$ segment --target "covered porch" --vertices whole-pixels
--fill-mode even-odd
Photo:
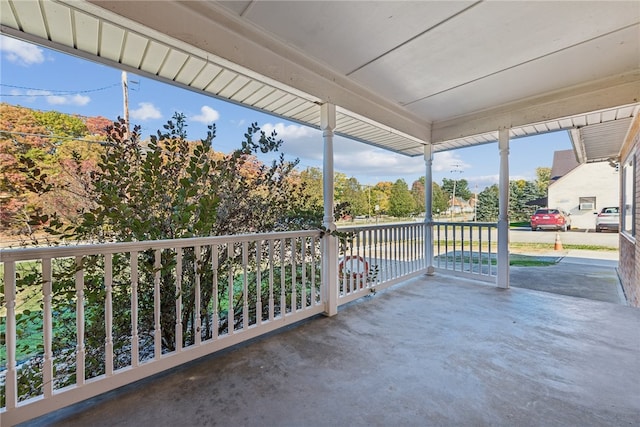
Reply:
[[[24,1],[2,0],[2,33],[282,117],[324,131],[324,230],[253,236],[219,236],[188,240],[8,251],[3,253],[7,317],[7,359],[6,404],[0,415],[8,425],[50,412],[42,423],[175,425],[200,424],[282,425],[379,424],[617,425],[638,423],[638,309],[509,288],[509,142],[512,138],[567,129],[627,129],[639,110],[640,89],[639,46],[640,10],[636,2],[507,3],[497,2],[364,2],[204,2]],[[344,136],[409,156],[425,157],[426,212],[424,223],[371,234],[340,252],[333,216],[333,136]],[[499,159],[500,213],[496,236],[468,247],[439,249],[434,243],[436,224],[431,216],[431,172],[434,152],[496,142]],[[34,262],[41,277],[44,333],[38,398],[19,396],[20,367],[16,359],[15,280],[19,262]],[[52,286],[57,257],[76,264],[71,299],[82,302],[87,291],[86,260],[97,260],[91,272],[104,298],[92,312],[79,303],[74,307],[75,339],[65,352],[74,361],[61,368],[54,356]],[[98,342],[106,356],[97,362],[87,357],[85,317],[103,309],[105,314]],[[178,298],[187,283],[196,295],[221,295],[222,300],[194,297],[192,312],[212,311],[183,324],[178,320],[187,304]],[[622,142],[607,135],[603,151],[587,154],[582,161],[616,160]],[[378,260],[379,272],[340,269],[339,262],[349,256]],[[124,321],[111,311],[117,283],[132,306]],[[173,286],[172,324],[163,319],[161,283]],[[138,336],[138,296],[147,298],[144,336]],[[73,415],[55,410],[78,402],[90,410]],[[438,271],[444,258],[445,270],[477,277],[474,282]],[[112,340],[114,329],[127,327],[125,344]],[[66,369],[64,381],[54,381],[58,369]],[[148,293],[137,292],[144,274]],[[98,367],[85,379],[86,366],[93,363]],[[266,284],[264,298],[252,283]],[[176,254],[169,265],[162,262],[167,253]],[[207,281],[198,277],[206,264]]]
[[[640,325],[640,311],[631,307],[516,288],[504,290],[468,279],[441,275],[411,279],[376,295],[343,306],[336,317],[315,317],[292,327],[174,369],[170,371],[37,419],[28,425],[93,426],[133,425],[150,426],[197,425],[291,426],[380,425],[493,425],[546,426],[551,425],[608,426],[636,425],[640,419],[640,396],[637,329]]]

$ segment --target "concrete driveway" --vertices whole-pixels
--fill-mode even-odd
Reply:
[[[510,270],[510,282],[511,286],[600,301],[627,305],[620,283],[617,272],[618,258],[618,252],[604,251],[569,250],[530,254],[531,257],[559,260],[556,264],[548,266],[532,267],[524,267],[512,266]]]

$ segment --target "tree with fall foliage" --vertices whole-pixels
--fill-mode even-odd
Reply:
[[[86,195],[81,183],[94,168],[101,151],[101,143],[104,139],[105,131],[97,128],[105,124],[103,118],[85,118],[52,111],[38,111],[23,107],[1,103],[0,108],[0,167],[3,171],[0,181],[0,232],[33,234],[42,225],[33,220],[56,212],[63,218],[71,221],[82,207]],[[47,182],[51,187],[34,187],[31,183],[43,181],[42,176],[48,177]],[[87,123],[91,123],[94,128],[91,135]]]

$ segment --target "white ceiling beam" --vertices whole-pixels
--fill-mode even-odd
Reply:
[[[431,142],[436,143],[494,131],[500,128],[510,128],[522,126],[532,123],[539,123],[585,113],[636,103],[640,101],[640,69],[632,72],[602,80],[501,106],[496,108],[432,124]]]
[[[174,1],[146,2],[130,2],[106,0],[91,0],[87,2],[98,7],[91,7],[85,2],[70,2],[69,4],[95,13],[102,8],[204,51],[278,82],[318,98],[323,102],[329,102],[424,141],[428,142],[431,133],[430,124],[416,116],[397,104],[375,94],[322,64],[309,58],[301,52],[275,39],[268,34],[246,23],[220,6],[210,2],[189,2],[179,3]],[[117,22],[118,16],[108,17]]]

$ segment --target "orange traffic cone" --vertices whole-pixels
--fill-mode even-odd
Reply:
[[[563,249],[562,244],[559,233],[556,233],[554,248],[555,251],[559,251]]]

